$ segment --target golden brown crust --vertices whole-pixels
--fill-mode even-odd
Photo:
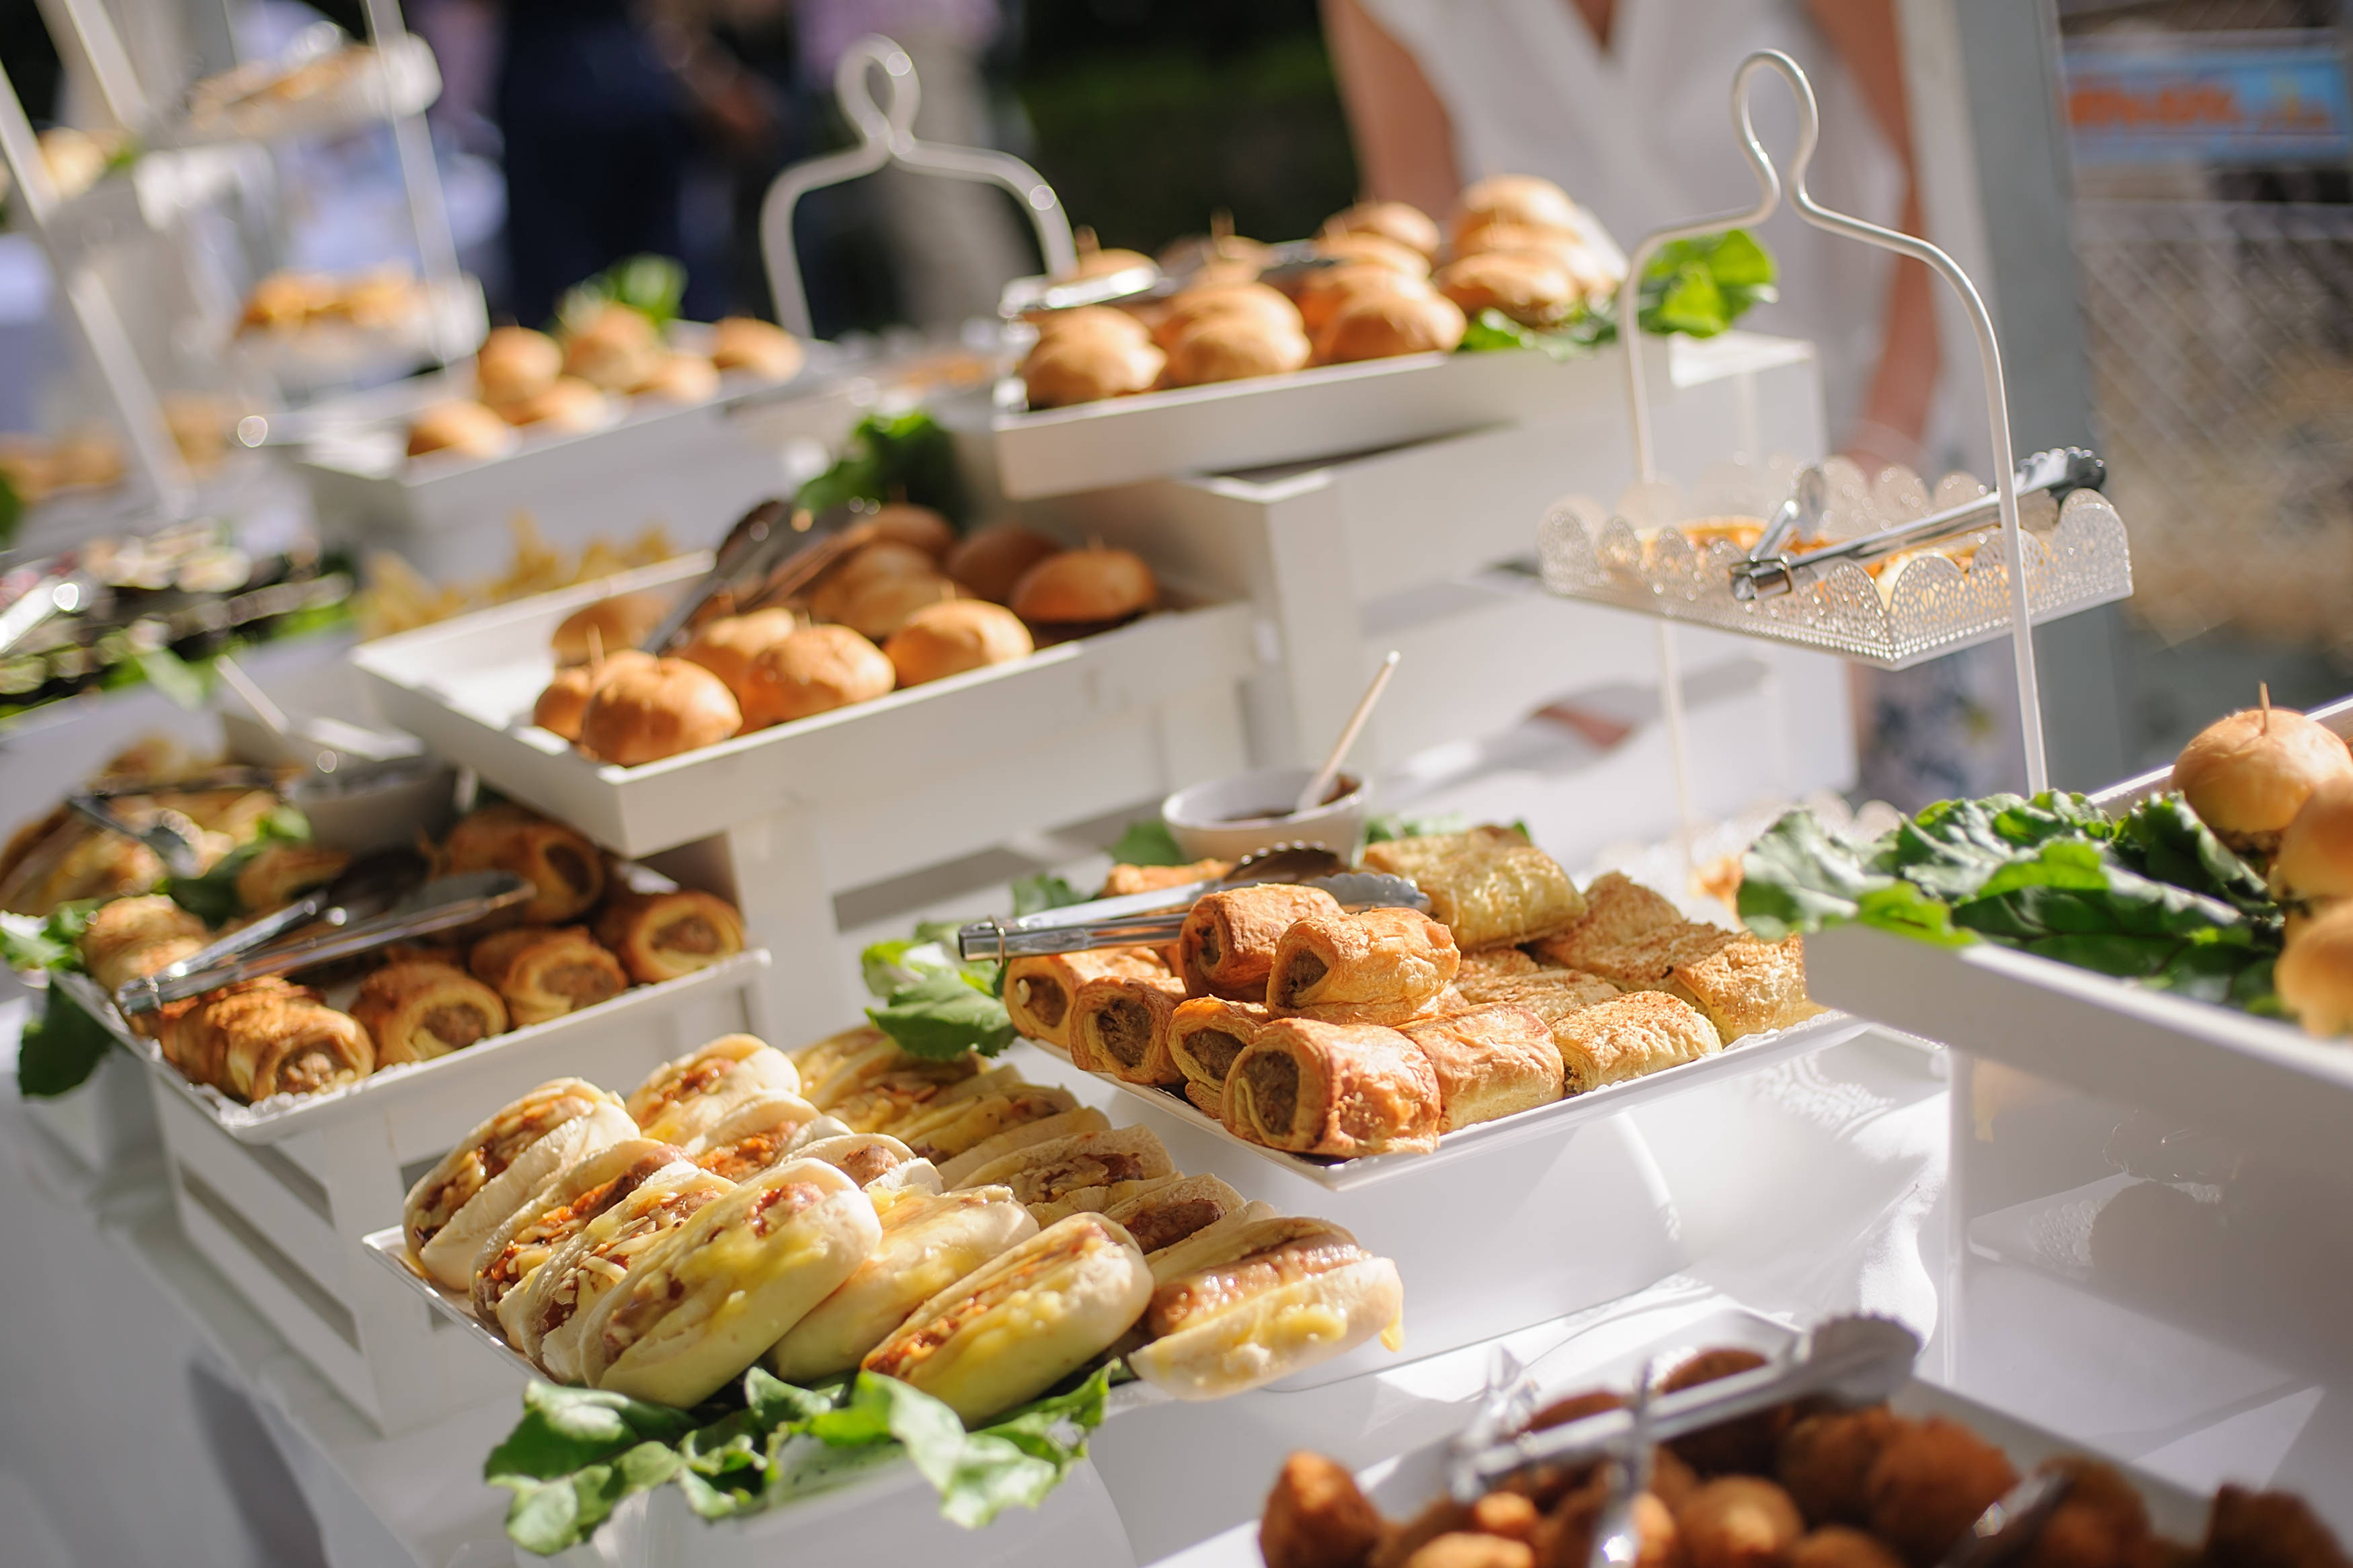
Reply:
[[[332,882],[350,864],[350,856],[307,842],[277,841],[263,846],[250,857],[237,873],[235,884],[239,905],[248,915],[271,912],[290,903],[305,893]]]
[[[560,665],[573,666],[637,648],[660,622],[668,607],[665,597],[647,592],[614,595],[580,607],[559,623],[551,637],[551,648]]]
[[[1516,948],[1507,947],[1464,954],[1453,984],[1466,1001],[1475,1005],[1500,998],[1488,994],[1492,991],[1531,978],[1543,972],[1535,958]]]
[[[1807,995],[1801,935],[1769,943],[1741,935],[1695,961],[1673,964],[1666,988],[1699,1007],[1726,1043],[1756,1034],[1788,1027],[1824,1011]]]
[[[647,984],[677,978],[720,962],[744,950],[744,934],[741,917],[734,906],[712,895],[693,889],[654,893],[617,892],[607,902],[596,923],[596,938],[616,955],[633,980]]]
[[[1190,322],[1168,350],[1167,378],[1172,386],[1193,386],[1286,374],[1305,367],[1312,354],[1312,345],[1297,326],[1276,325],[1250,315],[1220,313],[1203,316]]]
[[[1445,838],[1398,841],[1369,847],[1364,858],[1367,868],[1408,877],[1430,900],[1431,914],[1452,931],[1458,947],[1466,952],[1514,945],[1537,940],[1567,929],[1585,913],[1585,900],[1558,863],[1509,830],[1490,829]]]
[[[1357,294],[1346,301],[1325,325],[1316,340],[1316,359],[1323,363],[1345,363],[1413,353],[1451,352],[1461,342],[1468,323],[1461,308],[1435,292],[1419,294],[1392,289]]]
[[[599,663],[565,666],[556,671],[533,705],[533,722],[567,741],[577,741],[586,710],[597,687],[612,676],[628,668],[651,668],[654,657],[630,647],[609,653]]]
[[[892,661],[870,640],[847,626],[818,626],[803,628],[761,649],[735,690],[747,729],[790,721],[881,697],[892,689],[898,679]]]
[[[1340,905],[1324,889],[1282,884],[1262,884],[1208,893],[1195,902],[1184,921],[1178,942],[1179,968],[1187,995],[1263,1003],[1277,947],[1293,924],[1313,916],[1340,916]]]
[[[769,607],[746,614],[718,616],[701,626],[677,657],[702,667],[719,678],[736,698],[746,729],[774,721],[756,718],[745,696],[754,662],[763,651],[790,637],[800,625],[790,610]]]
[[[1441,233],[1436,221],[1419,208],[1400,201],[1367,199],[1330,216],[1323,226],[1325,233],[1371,233],[1411,250],[1427,260],[1435,257],[1443,242]]]
[[[955,544],[945,557],[944,567],[949,576],[981,599],[1003,605],[1029,569],[1065,548],[1062,544],[1018,522],[1006,521],[978,529]]]
[[[1572,1094],[1642,1076],[1715,1053],[1722,1045],[1712,1024],[1687,1003],[1661,992],[1636,992],[1620,995],[1568,1014],[1553,1023],[1553,1037],[1564,1062],[1566,1092]]]
[[[579,917],[595,905],[606,889],[604,857],[591,841],[575,830],[516,805],[501,804],[480,808],[459,822],[441,848],[443,868],[452,873],[489,870],[511,871],[532,883],[535,891],[520,913],[526,923],[554,925]]]
[[[1233,1062],[1271,1016],[1262,1004],[1230,1001],[1214,997],[1193,997],[1179,1005],[1171,1021],[1168,1049],[1173,1063],[1187,1080],[1214,1089],[1220,1093]]]
[[[420,457],[441,451],[453,451],[466,457],[485,458],[501,454],[514,439],[510,426],[497,412],[481,403],[463,400],[437,405],[419,413],[411,423],[406,447],[408,457]]]
[[[1375,1026],[1335,1024],[1299,1018],[1277,1018],[1266,1025],[1231,1066],[1222,1103],[1228,1128],[1256,1142],[1297,1152],[1345,1157],[1399,1152],[1428,1152],[1436,1147],[1443,1114],[1434,1070],[1417,1045],[1395,1029]]]
[[[1034,641],[1018,616],[1002,606],[981,599],[951,599],[920,605],[889,636],[882,650],[901,686],[913,686],[1024,658],[1034,650]]]
[[[215,1086],[249,1103],[280,1093],[314,1093],[368,1077],[379,1063],[367,1031],[360,1022],[295,990],[251,993],[231,1000],[237,1005],[212,1008],[206,1026],[217,1032],[220,1076]]]
[[[1096,896],[1108,898],[1181,887],[1221,878],[1232,869],[1232,862],[1211,858],[1180,866],[1144,866],[1114,863]]]
[[[1185,1075],[1173,1064],[1168,1048],[1170,1028],[1176,1007],[1185,996],[1182,984],[1172,974],[1103,976],[1080,985],[1071,1002],[1069,1051],[1074,1066],[1138,1084],[1171,1084],[1182,1082]]]
[[[724,317],[713,324],[710,361],[719,371],[737,370],[776,380],[787,379],[798,373],[806,356],[799,342],[781,328],[765,321],[746,317]]]
[[[1194,327],[1212,318],[1223,317],[1252,322],[1263,329],[1299,334],[1303,331],[1298,308],[1278,289],[1257,282],[1208,284],[1188,289],[1172,299],[1151,331],[1155,343],[1172,353]]]
[[[197,950],[207,938],[204,922],[161,893],[114,900],[93,911],[78,944],[85,969],[110,994],[132,978],[150,973]]]
[[[650,667],[627,668],[611,674],[594,691],[582,717],[578,747],[590,756],[626,767],[634,767],[717,743],[736,734],[742,726],[741,710],[723,680],[700,666],[677,658],[661,658]]]
[[[504,1001],[490,985],[450,965],[421,961],[389,963],[365,978],[352,1005],[352,1016],[366,1027],[381,1066],[430,1060],[507,1030],[509,1021]]]
[[[1259,1532],[1260,1550],[1267,1568],[1359,1568],[1385,1533],[1386,1523],[1344,1467],[1322,1456],[1303,1451],[1292,1454],[1285,1461],[1264,1507]]]
[[[1450,1131],[1553,1102],[1562,1098],[1565,1073],[1547,1023],[1525,1009],[1509,1005],[1491,1005],[1438,1018],[1402,1025],[1398,1030],[1422,1050],[1436,1077],[1443,1114],[1441,1131]]]
[[[469,971],[499,992],[516,1027],[538,1024],[610,999],[628,987],[628,977],[617,957],[596,942],[584,927],[524,927],[493,934],[476,942],[467,957]]]
[[[1491,308],[1517,323],[1545,328],[1561,322],[1583,301],[1584,290],[1567,267],[1548,255],[1528,251],[1492,251],[1461,257],[1440,271],[1432,280],[1437,289],[1471,317]]]
[[[1588,952],[1618,946],[1638,939],[1656,930],[1686,924],[1681,912],[1669,900],[1615,870],[1596,879],[1585,890],[1586,912],[1561,932],[1535,945],[1540,957],[1556,965],[1583,968],[1579,961]]]
[[[2000,1498],[2020,1478],[2001,1451],[1957,1422],[1936,1416],[1904,1426],[1886,1443],[1873,1465],[1867,1484],[1870,1528],[1917,1568],[1931,1568],[1990,1504]]]
[[[1739,938],[1724,928],[1685,921],[1675,926],[1654,930],[1616,945],[1589,947],[1581,952],[1574,967],[1628,990],[1674,991],[1674,977],[1678,970],[1701,967]]]
[[[1167,974],[1167,967],[1154,949],[1136,947],[1012,959],[1007,967],[1004,1000],[1014,1026],[1024,1037],[1071,1049],[1071,1006],[1081,987],[1090,981],[1109,976],[1148,978]]]
[[[1149,565],[1132,551],[1099,547],[1062,552],[1034,565],[1017,584],[1008,604],[1022,620],[1036,623],[1097,623],[1121,619],[1149,610],[1158,600],[1158,583]]]
[[[1312,915],[1294,921],[1280,938],[1268,979],[1266,1004],[1277,1016],[1300,1016],[1346,1024],[1399,1024],[1422,1015],[1452,980],[1461,960],[1451,935],[1443,925],[1412,910],[1374,909],[1360,912]]]
[[[1143,392],[1151,389],[1165,365],[1165,354],[1144,337],[1139,327],[1137,338],[1129,341],[1111,332],[1092,333],[1060,331],[1041,339],[1022,362],[1020,369],[1030,409],[1047,409]]]

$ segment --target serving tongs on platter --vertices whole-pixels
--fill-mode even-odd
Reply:
[[[1819,467],[1802,469],[1791,491],[1746,557],[1729,568],[1732,596],[1745,602],[1792,593],[1799,573],[1848,561],[1859,563],[2000,523],[2000,498],[1994,491],[1910,522],[1795,554],[1786,552],[1791,540],[1817,533],[1829,500],[1827,481]],[[2099,489],[2105,479],[2105,462],[2089,449],[2065,447],[2031,454],[2016,470],[2013,488],[2020,498],[2046,491],[2058,500],[2075,489]]]
[[[154,974],[128,981],[110,1000],[127,1016],[157,1011],[166,1004],[249,980],[288,973],[368,952],[396,942],[461,928],[526,903],[534,895],[533,884],[511,872],[484,870],[428,880],[393,899],[380,913],[343,923],[340,928],[238,952],[196,966],[202,952]]]
[[[994,918],[965,925],[957,931],[958,956],[968,961],[994,961],[1139,945],[1162,945],[1176,940],[1193,903],[1208,893],[1270,882],[1319,888],[1348,910],[1385,907],[1429,910],[1429,900],[1411,881],[1389,874],[1351,871],[1343,858],[1322,846],[1285,844],[1245,857],[1224,877],[1071,905],[1026,916]]]
[[[1090,277],[1060,279],[1036,276],[1011,279],[1000,293],[1000,314],[1007,321],[1032,314],[1073,310],[1091,306],[1145,304],[1169,299],[1193,286],[1219,258],[1206,252],[1184,266],[1166,267],[1158,263],[1144,263]],[[1314,240],[1299,240],[1264,246],[1258,262],[1257,280],[1280,287],[1339,264],[1345,259],[1320,253]]]
[[[804,590],[836,562],[877,537],[872,523],[860,521],[856,507],[843,504],[816,514],[774,499],[760,502],[736,522],[716,550],[712,569],[686,593],[639,646],[642,650],[659,657],[668,653],[712,613],[740,614],[784,600]]]

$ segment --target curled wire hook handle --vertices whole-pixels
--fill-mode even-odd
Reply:
[[[911,58],[901,46],[880,35],[869,35],[858,40],[839,58],[834,73],[836,96],[841,110],[864,144],[900,151],[913,143],[914,124],[921,100],[921,86]],[[885,82],[885,100],[879,105],[871,90],[872,72],[879,67]]]

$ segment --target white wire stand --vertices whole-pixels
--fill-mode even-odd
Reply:
[[[806,338],[813,332],[792,232],[792,216],[799,200],[810,191],[848,182],[895,165],[920,174],[997,185],[1010,194],[1031,221],[1049,274],[1063,273],[1075,265],[1076,253],[1070,222],[1054,191],[1032,167],[1008,153],[920,141],[913,130],[920,101],[920,85],[912,59],[899,44],[881,35],[869,35],[849,47],[836,67],[835,84],[839,105],[860,140],[856,147],[790,166],[778,176],[764,199],[761,220],[762,244],[778,321],[786,330]],[[869,73],[878,67],[886,79],[886,102],[874,101]]]
[[[2121,519],[2096,491],[2079,489],[2055,508],[2042,496],[2035,521],[2056,525],[2031,532],[2022,521],[1999,345],[1989,311],[1965,271],[1936,246],[1824,207],[1806,188],[1807,169],[1820,140],[1819,109],[1807,75],[1787,54],[1765,49],[1750,55],[1736,71],[1730,98],[1734,124],[1760,190],[1755,206],[1656,231],[1637,246],[1619,296],[1621,337],[1638,334],[1641,279],[1649,262],[1665,245],[1760,223],[1778,208],[1786,182],[1754,130],[1750,89],[1759,73],[1778,72],[1795,96],[1800,125],[1785,186],[1791,203],[1809,225],[1924,262],[1958,294],[1975,332],[1986,388],[2000,529],[1944,542],[1873,576],[1851,560],[1800,575],[1791,594],[1746,600],[1734,597],[1731,568],[1745,553],[1725,538],[1695,544],[1667,516],[1673,492],[1655,470],[1643,363],[1639,353],[1623,355],[1638,479],[1612,516],[1586,498],[1564,499],[1546,519],[1539,540],[1546,583],[1556,592],[1659,616],[1661,681],[1686,838],[1691,829],[1690,795],[1672,623],[1679,620],[1816,648],[1883,668],[1899,668],[2007,634],[2012,643],[2027,784],[2034,793],[2048,787],[2031,626],[2130,595],[2129,548]],[[1857,533],[1927,513],[1930,492],[1916,478],[1893,469],[1876,485],[1861,485],[1859,472],[1835,459],[1826,466]],[[1950,476],[1935,487],[1939,506],[1985,492],[1966,476]],[[1765,493],[1759,517],[1778,504],[1758,478],[1750,491]]]

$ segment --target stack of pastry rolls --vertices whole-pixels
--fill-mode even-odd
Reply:
[[[1218,1397],[1282,1377],[1399,1328],[1403,1290],[1395,1268],[1327,1222],[1280,1217],[1215,1177],[1184,1175],[1148,1129],[1113,1129],[1103,1113],[967,1059],[940,1063],[909,1057],[874,1030],[860,1027],[786,1055],[746,1036],[728,1036],[659,1068],[624,1098],[572,1079],[543,1085],[480,1125],[408,1193],[403,1221],[410,1260],[551,1377],[686,1407],[709,1397],[756,1362],[801,1384],[862,1369],[911,1383],[977,1424],[1029,1400],[1108,1353],[1126,1353],[1136,1373],[1183,1398]]]
[[[1024,1034],[1067,1050],[1074,1065],[1117,1079],[1180,1093],[1238,1135],[1270,1147],[1327,1159],[1432,1151],[1441,1134],[1695,1059],[1748,1036],[1789,1026],[1819,1011],[1806,996],[1800,940],[1772,943],[1684,919],[1670,901],[1613,872],[1585,891],[1515,828],[1491,826],[1371,846],[1365,865],[1411,880],[1430,900],[1430,914],[1393,908],[1348,912],[1318,889],[1270,884],[1212,892],[1192,906],[1173,955],[1141,948],[1016,960],[1007,968],[1007,1007]]]

